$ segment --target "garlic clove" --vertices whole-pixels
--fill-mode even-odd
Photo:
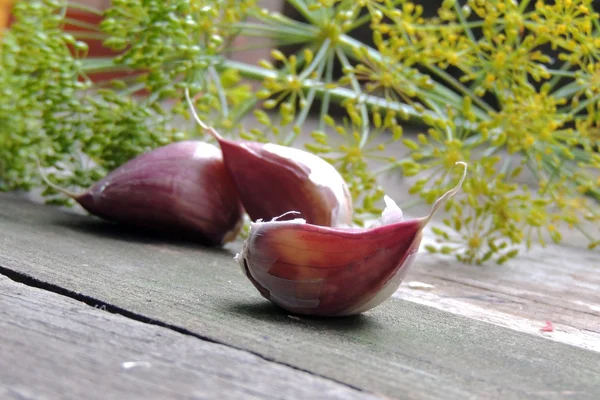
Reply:
[[[259,222],[252,225],[250,235],[238,259],[244,271],[254,284],[268,293],[267,298],[292,312],[303,314],[326,315],[343,315],[376,297],[378,291],[394,276],[398,281],[392,292],[397,288],[409,267],[421,239],[419,222],[413,221],[362,230],[334,230],[319,226],[282,221],[278,222]]]
[[[352,200],[348,189],[343,179],[333,166],[317,156],[301,150],[274,144],[263,144],[248,142],[235,142],[222,139],[220,143],[225,162],[233,178],[245,209],[252,220],[271,219],[283,214],[290,210],[297,210],[308,223],[325,226],[340,226],[349,225],[352,221]]]
[[[91,214],[108,220],[190,239],[208,245],[222,245],[236,238],[243,225],[243,209],[234,184],[224,164],[221,151],[215,146],[201,141],[183,141],[170,144],[142,154],[119,167],[81,194],[66,193]]]
[[[352,221],[353,208],[351,195],[343,178],[333,166],[318,156],[302,150],[279,145],[244,141],[236,141],[224,139],[212,128],[205,125],[196,114],[187,89],[185,93],[191,111],[197,123],[218,141],[223,153],[225,163],[234,181],[245,210],[252,220],[265,219],[272,219],[291,210],[297,211],[308,223],[323,226],[349,226]]]
[[[235,258],[248,278],[264,297],[292,313],[326,316],[338,316],[362,313],[386,301],[398,288],[416,257],[422,238],[422,230],[443,202],[457,192],[466,175],[466,164],[461,163],[465,169],[462,177],[457,185],[438,199],[426,217],[403,221],[401,211],[390,198],[386,199],[387,207],[383,214],[384,225],[371,228],[334,228],[312,225],[301,219],[289,221],[274,220],[266,222],[258,221],[252,224],[249,235],[245,241],[242,250]]]

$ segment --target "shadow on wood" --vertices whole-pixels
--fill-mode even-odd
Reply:
[[[167,244],[190,249],[201,247],[204,250],[211,251],[223,254],[228,254],[229,252],[219,247],[210,246],[200,241],[185,235],[181,235],[171,232],[150,231],[123,224],[100,219],[96,217],[87,217],[73,218],[70,214],[67,218],[57,218],[51,222],[55,225],[73,230],[90,235],[116,240],[141,244]]]
[[[227,311],[232,313],[254,318],[263,321],[289,323],[290,319],[297,321],[308,327],[317,328],[318,330],[327,329],[343,332],[359,332],[372,328],[377,324],[375,319],[367,315],[359,315],[340,317],[322,317],[298,315],[291,314],[287,311],[266,300],[264,302],[242,303],[234,303],[226,307]]]

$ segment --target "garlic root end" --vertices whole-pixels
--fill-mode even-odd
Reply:
[[[245,262],[248,249],[248,247],[247,240],[245,240],[243,244],[242,249],[234,256],[234,260],[238,263],[244,275],[247,275],[246,267]]]

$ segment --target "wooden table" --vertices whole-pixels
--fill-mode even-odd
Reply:
[[[349,318],[323,319],[290,316],[261,298],[232,259],[241,242],[236,242],[223,249],[210,249],[141,235],[95,219],[28,202],[15,195],[0,194],[0,399],[384,399],[600,399],[600,254],[565,246],[533,251],[506,266],[470,267],[422,253],[406,281],[392,300],[363,315]],[[429,290],[411,289],[410,280],[435,285]],[[540,332],[547,319],[554,323],[555,332]]]

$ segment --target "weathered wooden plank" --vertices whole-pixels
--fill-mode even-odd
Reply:
[[[600,317],[600,277],[598,273],[600,266],[600,251],[589,251],[570,246],[554,246],[544,248],[536,247],[503,266],[493,266],[478,268],[475,272],[472,267],[456,263],[452,258],[430,257],[431,261],[423,263],[424,267],[420,268],[417,272],[444,280],[451,281],[548,305],[595,316]],[[600,332],[600,318],[590,318],[589,324],[584,328]]]
[[[382,397],[359,391],[314,375],[262,359],[250,353],[206,341],[97,309],[67,297],[14,282],[0,274],[0,395],[1,399],[110,399],[160,398],[179,399],[199,398],[208,399],[313,399],[377,399]]]
[[[0,266],[8,268],[156,319],[180,326],[202,335],[333,379],[394,397],[409,398],[546,398],[570,393],[571,398],[595,398],[600,389],[600,354],[450,314],[409,302],[393,300],[363,316],[331,320],[303,318],[293,319],[264,301],[251,286],[232,259],[231,251],[206,249],[186,244],[167,244],[160,240],[137,236],[104,223],[93,222],[88,218],[55,212],[49,208],[24,203],[11,196],[1,195],[0,200]],[[236,250],[237,242],[228,249]]]
[[[600,253],[587,251],[567,246],[550,246],[546,248],[536,248],[504,266],[495,265],[480,267],[465,266],[448,258],[423,254],[419,268],[415,268],[409,272],[407,279],[431,284],[436,286],[425,294],[412,290],[406,285],[402,286],[395,296],[405,299],[434,306],[440,309],[471,316],[523,331],[531,332],[569,343],[600,351],[600,279],[597,274],[600,263]],[[536,330],[545,320],[550,320],[562,331],[562,335],[547,335]]]
[[[445,311],[487,322],[519,331],[587,349],[600,352],[600,333],[574,327],[582,324],[581,317],[574,312],[565,312],[564,308],[552,307],[547,305],[529,301],[516,297],[488,291],[454,282],[448,282],[428,276],[422,276],[430,284],[434,283],[434,287],[426,290],[412,289],[409,284],[402,285],[393,297],[433,307]],[[546,326],[546,321],[550,321],[554,328],[551,332],[541,329]],[[598,317],[583,314],[586,322]]]

